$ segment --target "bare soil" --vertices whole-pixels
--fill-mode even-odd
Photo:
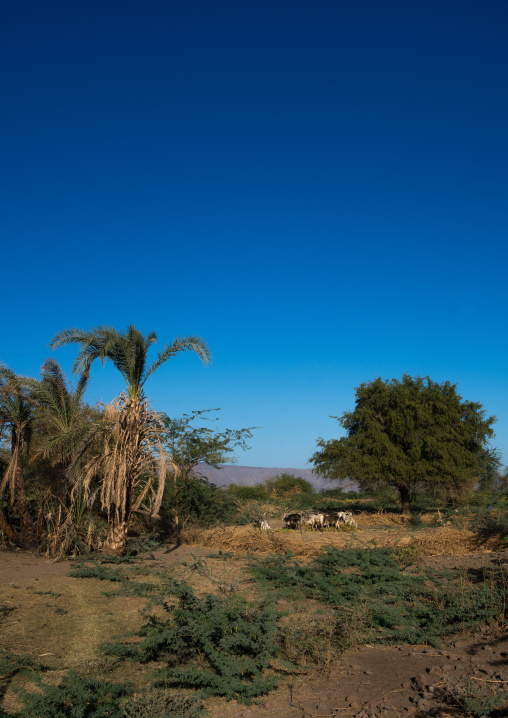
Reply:
[[[213,718],[259,718],[275,716],[282,718],[322,718],[336,716],[355,716],[362,718],[397,716],[403,714],[422,716],[469,715],[460,702],[465,684],[481,687],[485,695],[508,690],[508,636],[485,627],[477,635],[457,636],[442,649],[401,645],[396,647],[365,646],[348,651],[331,664],[326,673],[306,672],[290,677],[268,696],[249,707],[230,701],[211,699],[206,702],[208,713]],[[12,609],[3,613],[0,622],[0,645],[45,662],[52,668],[54,679],[70,667],[102,669],[97,654],[98,646],[109,638],[134,629],[143,622],[138,610],[144,605],[140,598],[104,596],[111,586],[95,579],[78,580],[67,576],[72,561],[56,562],[22,551],[2,551],[0,555],[0,605]],[[434,567],[443,566],[453,570],[465,569],[480,581],[485,569],[508,563],[508,550],[492,551],[492,550],[422,557],[421,562]],[[145,564],[148,568],[171,569],[173,575],[187,577],[189,563],[198,556],[208,556],[211,549],[193,545],[170,545],[157,551]],[[214,578],[240,585],[243,594],[256,588],[243,570],[244,561],[216,562]],[[197,591],[211,591],[210,582],[205,576],[191,576]],[[16,705],[9,691],[5,700],[5,709]],[[508,715],[508,708],[498,714]],[[142,681],[142,675],[131,676]],[[134,669],[142,674],[144,668]]]

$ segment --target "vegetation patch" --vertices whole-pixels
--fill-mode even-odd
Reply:
[[[336,614],[336,625],[343,649],[362,642],[377,643],[399,643],[439,645],[441,638],[459,631],[470,629],[482,623],[504,622],[506,587],[504,574],[491,571],[481,583],[473,583],[464,572],[457,577],[449,572],[427,569],[403,570],[390,549],[364,550],[347,549],[342,551],[326,546],[319,555],[305,566],[290,557],[279,555],[260,560],[251,569],[255,577],[270,591],[286,599],[297,596],[316,599],[334,607]]]

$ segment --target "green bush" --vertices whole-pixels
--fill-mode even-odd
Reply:
[[[141,662],[158,661],[167,663],[161,674],[162,685],[200,689],[203,695],[217,695],[250,703],[253,697],[266,693],[273,688],[276,679],[263,676],[265,669],[278,651],[275,639],[276,613],[270,603],[253,606],[240,599],[234,598],[223,599],[212,594],[199,599],[186,584],[169,580],[158,589],[133,582],[125,585],[126,595],[149,595],[152,603],[161,606],[164,612],[163,616],[151,614],[139,633],[143,640],[138,643],[117,643],[104,645],[102,650],[121,658],[130,658]],[[171,594],[177,597],[169,600]]]
[[[508,513],[504,513],[500,515],[489,510],[485,510],[477,514],[470,523],[470,528],[478,533],[483,537],[488,537],[497,535],[503,537],[508,537]]]
[[[268,497],[267,493],[263,485],[249,486],[244,486],[232,484],[228,487],[227,492],[236,498],[243,501],[256,500],[266,500]]]
[[[208,527],[218,523],[231,524],[247,524],[252,519],[240,512],[234,496],[226,490],[219,489],[205,478],[192,477],[183,479],[178,477],[176,484],[170,481],[165,492],[163,504],[160,512],[163,517],[172,520],[175,512],[181,519],[188,519],[192,524],[204,527]]]
[[[468,716],[472,716],[475,718],[484,718],[506,715],[506,711],[497,709],[506,709],[508,701],[508,692],[504,691],[499,691],[496,685],[485,683],[478,685],[468,678],[453,678],[449,677],[443,691],[443,696],[446,702],[452,704],[455,709],[458,708],[464,710]]]
[[[335,609],[338,622],[344,629],[342,639],[345,646],[361,642],[384,643],[402,643],[439,645],[439,639],[454,632],[492,621],[503,620],[506,587],[494,572],[480,584],[473,584],[466,573],[458,577],[454,574],[427,569],[408,571],[401,568],[390,549],[362,550],[325,547],[317,558],[303,566],[289,557],[278,555],[257,561],[251,569],[254,575],[271,593],[288,598],[310,598],[332,605]]]
[[[1,703],[9,685],[13,678],[18,674],[31,674],[36,671],[43,671],[48,669],[42,664],[35,661],[27,656],[18,656],[9,651],[0,647],[0,703]]]
[[[131,691],[126,683],[111,684],[91,677],[82,678],[76,673],[72,671],[57,685],[52,685],[43,682],[39,675],[32,678],[37,687],[37,692],[31,692],[25,689],[17,689],[16,693],[23,703],[22,709],[15,714],[10,714],[18,718],[88,718],[124,718],[124,712],[121,699]]]

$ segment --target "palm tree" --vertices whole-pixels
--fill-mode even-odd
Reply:
[[[26,378],[24,382],[30,392],[31,399],[40,410],[40,417],[44,422],[44,431],[38,442],[36,455],[49,459],[56,473],[56,492],[61,500],[65,500],[66,490],[70,483],[69,467],[76,463],[76,454],[83,456],[85,447],[90,445],[97,433],[97,423],[84,416],[85,409],[83,399],[88,383],[89,375],[87,371],[81,375],[74,391],[68,388],[62,369],[54,359],[50,358],[43,363],[40,380]]]
[[[10,491],[11,506],[15,503],[18,510],[21,533],[19,537],[10,524],[4,512],[1,512],[0,524],[10,539],[29,547],[34,547],[36,543],[35,528],[30,513],[23,472],[23,450],[29,446],[31,437],[34,415],[34,407],[28,395],[22,379],[4,365],[0,365],[0,439],[7,429],[10,435],[11,453],[8,465],[0,484],[0,496],[8,487]]]
[[[93,362],[98,358],[103,364],[109,359],[126,380],[126,393],[122,393],[106,412],[106,418],[109,422],[109,431],[105,433],[102,455],[89,462],[84,478],[84,487],[87,492],[93,477],[102,474],[101,500],[103,507],[107,510],[110,524],[110,531],[104,547],[105,552],[121,555],[125,547],[128,526],[132,511],[140,510],[143,501],[151,496],[151,514],[157,513],[162,499],[165,476],[165,463],[159,438],[163,427],[161,419],[149,406],[143,392],[145,381],[169,358],[182,351],[194,351],[206,365],[212,359],[207,345],[200,337],[190,336],[176,339],[162,350],[151,364],[147,364],[148,350],[156,341],[156,333],[152,332],[145,336],[133,326],[129,326],[126,332],[119,332],[105,325],[86,332],[76,329],[69,329],[58,333],[50,343],[53,348],[72,343],[82,345],[72,369],[88,373]],[[157,449],[160,455],[158,485],[156,490],[153,479]]]

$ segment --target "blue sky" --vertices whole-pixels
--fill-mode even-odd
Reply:
[[[154,407],[175,416],[197,409],[221,407],[221,427],[259,426],[240,464],[305,468],[318,439],[340,436],[339,425],[329,417],[354,408],[354,388],[365,381],[420,374],[457,383],[460,394],[498,416],[495,444],[508,464],[508,400],[506,311],[508,108],[508,6],[504,0],[468,1],[243,2],[159,1],[17,2],[5,4],[0,30],[3,111],[0,116],[2,276],[3,297],[1,359],[19,373],[35,375],[48,354],[47,342],[62,328],[135,325],[143,331],[156,330],[161,346],[178,335],[197,334],[207,340],[215,360],[206,369],[193,354],[172,358],[146,385]],[[123,386],[113,370],[96,366],[87,399],[110,401]],[[53,353],[69,373],[76,349],[68,346]]]

